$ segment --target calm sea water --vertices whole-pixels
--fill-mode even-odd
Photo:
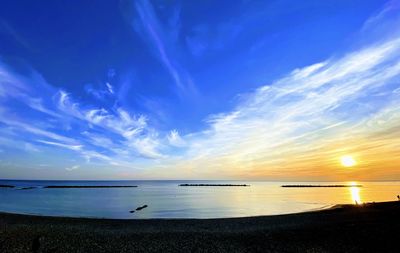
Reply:
[[[0,211],[18,213],[57,216],[136,219],[149,218],[212,218],[283,214],[306,211],[329,207],[336,204],[352,203],[356,202],[389,201],[396,200],[400,190],[400,182],[356,182],[364,186],[360,188],[353,187],[345,188],[283,188],[279,186],[286,182],[212,181],[26,181],[0,180],[0,184],[8,184],[18,186],[13,189],[0,188]],[[41,188],[47,185],[137,185],[137,188],[76,189],[47,189]],[[179,187],[179,183],[243,183],[250,184],[250,187]],[[132,214],[128,212],[146,204],[147,208]],[[342,182],[314,182],[312,184],[345,184]],[[35,186],[39,188],[28,190],[21,190],[17,188]],[[291,182],[288,184],[310,184],[302,182]]]

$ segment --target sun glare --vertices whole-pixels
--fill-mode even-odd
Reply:
[[[361,203],[360,190],[358,187],[350,187],[351,196],[354,203],[355,202],[356,204],[360,204]]]
[[[340,158],[341,164],[345,167],[351,167],[355,165],[356,165],[356,163],[355,159],[351,156],[349,155],[345,155]]]

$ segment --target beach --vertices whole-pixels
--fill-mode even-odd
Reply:
[[[238,218],[214,219],[147,219],[127,220],[51,217],[0,213],[0,252],[159,252],[398,252],[400,239],[400,201],[356,205],[341,205],[328,209],[295,214]]]

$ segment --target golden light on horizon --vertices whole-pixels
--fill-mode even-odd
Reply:
[[[356,161],[353,157],[349,155],[345,155],[340,158],[341,164],[345,167],[351,167],[356,165]]]

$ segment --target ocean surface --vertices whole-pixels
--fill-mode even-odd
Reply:
[[[400,182],[277,182],[255,181],[34,181],[0,180],[0,184],[15,185],[17,188],[0,188],[0,211],[25,214],[32,214],[54,216],[133,219],[154,218],[217,218],[283,214],[300,212],[330,207],[337,204],[389,201],[397,200],[397,196],[400,192]],[[137,185],[137,188],[127,188],[57,189],[50,189],[42,188],[47,185]],[[281,188],[282,184],[356,184],[364,185],[362,187],[328,188]],[[180,183],[223,184],[249,184],[251,187],[179,187]],[[149,205],[144,209],[132,213],[128,212],[144,205]],[[20,190],[20,188],[32,186],[38,188],[27,190]]]

